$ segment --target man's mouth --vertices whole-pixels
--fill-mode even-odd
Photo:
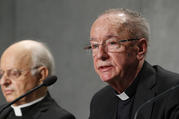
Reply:
[[[10,89],[6,90],[3,91],[5,95],[9,95],[14,91],[12,90],[8,90]]]
[[[98,67],[98,70],[102,72],[106,72],[112,69],[114,67],[111,65],[105,65],[107,66],[102,66]]]

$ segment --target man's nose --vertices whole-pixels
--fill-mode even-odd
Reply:
[[[6,86],[10,84],[11,81],[10,80],[6,75],[6,72],[0,79],[0,85],[6,85]]]
[[[104,61],[109,58],[108,52],[107,51],[105,47],[106,46],[101,45],[100,44],[99,49],[97,53],[97,58],[103,60]]]

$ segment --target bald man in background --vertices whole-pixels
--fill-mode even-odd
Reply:
[[[6,49],[3,53],[1,57],[0,64],[0,83],[3,94],[7,102],[11,102],[28,91],[37,86],[43,83],[45,79],[53,74],[54,66],[54,60],[52,55],[48,49],[43,43],[31,40],[25,40],[13,44]],[[42,87],[29,95],[16,102],[7,109],[4,110],[0,115],[0,119],[50,119],[48,118],[55,119],[76,119],[73,115],[61,107],[53,100],[48,91],[47,87]]]

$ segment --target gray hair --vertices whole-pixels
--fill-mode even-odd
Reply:
[[[30,50],[32,59],[32,68],[40,66],[44,66],[47,67],[48,71],[48,76],[50,76],[54,74],[55,66],[55,64],[53,56],[49,49],[44,43],[32,40],[25,40],[17,42],[17,44],[22,45],[27,49]],[[32,70],[32,74],[35,74],[35,70]]]
[[[110,9],[106,11],[98,17],[100,17],[105,15],[116,14],[121,14],[121,13],[126,15],[127,16],[126,21],[119,25],[122,25],[124,29],[125,29],[130,33],[131,37],[138,39],[142,38],[146,38],[147,42],[149,40],[150,32],[150,28],[149,24],[145,18],[143,17],[138,13],[134,11],[127,9],[122,8],[120,9]]]
[[[49,76],[53,75],[54,73],[55,66],[54,59],[48,47],[43,43],[40,43],[42,44],[38,46],[40,47],[33,48],[32,51],[32,57],[33,67],[38,66],[43,66],[47,67],[49,74]]]

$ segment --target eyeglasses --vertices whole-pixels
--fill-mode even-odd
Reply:
[[[15,79],[20,77],[22,74],[22,73],[26,71],[27,72],[26,70],[12,69],[7,70],[5,71],[1,69],[0,70],[0,78],[1,80],[5,73],[6,73],[7,78],[11,79]],[[38,66],[35,67],[30,69],[30,71],[36,69],[40,67]]]
[[[99,43],[95,41],[91,41],[90,45],[84,48],[84,49],[89,50],[91,50],[94,57],[95,56],[96,56],[99,50],[99,47],[100,45],[105,46],[105,51],[112,52],[121,52],[122,48],[121,45],[122,47],[122,43],[126,42],[140,40],[138,39],[131,39],[123,40],[119,40],[115,38],[110,38],[112,39],[105,40],[103,43],[99,44]]]

